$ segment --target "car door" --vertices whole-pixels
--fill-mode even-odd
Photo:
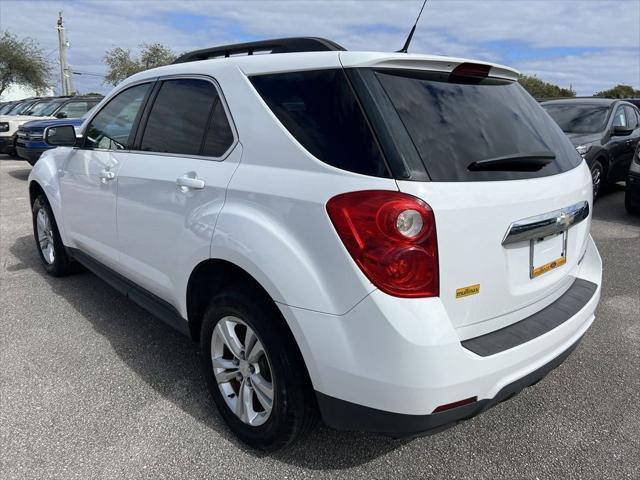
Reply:
[[[624,107],[626,118],[627,126],[631,132],[627,138],[625,144],[625,150],[621,166],[623,175],[625,178],[628,171],[637,146],[640,140],[640,122],[636,108],[630,105],[624,105]]]
[[[133,140],[135,123],[150,90],[151,82],[133,86],[117,94],[90,120],[84,133],[83,147],[72,150],[64,165],[60,181],[64,214],[63,218],[65,229],[73,246],[113,269],[118,269],[118,246],[116,218],[116,206],[117,176],[125,155]]]
[[[137,138],[137,150],[128,153],[118,175],[117,221],[123,272],[126,276],[144,289],[176,307],[185,293],[187,277],[198,262],[209,257],[210,244],[216,219],[225,199],[226,188],[240,160],[241,150],[228,110],[217,84],[207,77],[163,79],[145,110]]]

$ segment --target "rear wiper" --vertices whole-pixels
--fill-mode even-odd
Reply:
[[[486,159],[473,162],[467,166],[469,171],[508,171],[531,172],[538,171],[553,161],[557,157],[551,152],[536,152],[534,153],[518,153],[510,155]]]

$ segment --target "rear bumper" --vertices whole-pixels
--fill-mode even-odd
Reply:
[[[575,343],[551,361],[523,377],[505,386],[492,399],[484,399],[465,405],[438,413],[423,415],[408,415],[384,411],[362,406],[341,400],[316,392],[318,402],[325,424],[338,429],[368,431],[387,434],[393,436],[407,436],[425,433],[436,433],[477,415],[497,404],[508,399],[525,388],[535,384],[563,362],[579,344],[580,338]]]
[[[376,290],[343,316],[335,316],[279,305],[300,346],[316,393],[322,417],[329,426],[339,429],[383,432],[396,435],[412,434],[448,426],[475,415],[540,379],[566,358],[593,322],[595,310],[600,297],[602,263],[593,241],[590,237],[587,249],[576,276],[595,285],[595,290],[587,301],[563,322],[536,337],[494,354],[482,356],[464,347],[440,300],[436,298],[399,300]],[[433,413],[437,407],[477,396],[477,402],[439,413]]]

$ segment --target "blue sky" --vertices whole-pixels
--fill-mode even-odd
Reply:
[[[74,76],[75,87],[81,92],[98,91],[106,93],[111,88],[101,83],[105,68],[102,60],[106,51],[116,46],[130,48],[135,54],[141,43],[161,42],[178,53],[213,45],[284,36],[325,36],[352,50],[396,50],[400,48],[421,4],[421,0],[388,1],[296,0],[270,1],[177,1],[171,0],[143,1],[34,1],[0,0],[0,28],[36,39],[53,60],[57,58],[55,25],[58,10],[63,10],[70,44],[69,61],[74,71],[93,74]],[[459,56],[507,64],[527,74],[535,74],[545,80],[576,89],[579,95],[588,95],[619,83],[627,83],[640,90],[640,0],[429,0],[411,47],[413,52]]]

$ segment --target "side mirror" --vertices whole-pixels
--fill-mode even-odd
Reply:
[[[629,129],[628,127],[624,126],[617,125],[613,127],[612,131],[612,135],[615,136],[623,136],[630,135],[633,131],[633,129]]]
[[[57,126],[53,126],[45,128],[44,133],[44,141],[50,146],[56,147],[59,146],[75,146],[77,141],[75,129],[73,125],[61,125]]]
[[[57,118],[62,119],[67,118],[67,117],[66,113],[62,112],[58,112],[55,116]]]

